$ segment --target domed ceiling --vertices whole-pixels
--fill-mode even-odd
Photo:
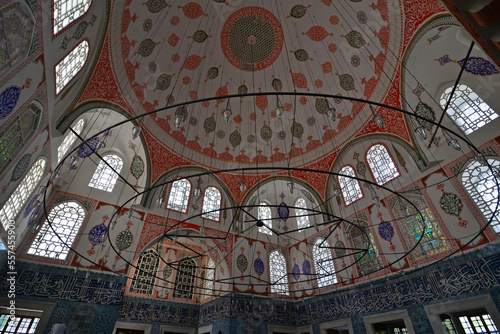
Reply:
[[[143,125],[161,144],[194,163],[215,168],[226,168],[233,163],[268,165],[285,165],[291,155],[293,165],[299,166],[319,159],[362,132],[367,125],[379,130],[372,121],[372,114],[367,105],[340,99],[324,99],[313,94],[331,94],[383,102],[398,81],[398,60],[407,40],[401,29],[401,18],[405,16],[400,5],[385,1],[314,1],[307,5],[286,1],[205,1],[179,2],[169,5],[163,0],[150,0],[145,2],[127,1],[114,3],[111,25],[112,36],[122,36],[110,40],[111,60],[117,84],[131,111],[137,115],[163,107],[189,101],[199,101],[183,107],[175,107],[144,118]],[[272,95],[233,97],[228,102],[227,95],[261,92],[298,92],[296,96]],[[404,137],[406,132],[401,123],[391,130]],[[223,111],[229,105],[231,112],[228,122],[224,120]],[[331,105],[337,110],[335,121],[327,111]],[[285,110],[281,119],[275,110],[279,103]],[[179,129],[175,126],[176,116],[181,121]]]

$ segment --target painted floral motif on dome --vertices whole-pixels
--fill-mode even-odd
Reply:
[[[356,31],[352,30],[354,31],[349,32],[345,37],[351,47],[356,48],[361,48],[366,43],[363,37],[360,32]]]
[[[158,77],[156,87],[157,90],[164,90],[168,89],[171,83],[172,76],[167,74],[163,74]]]
[[[356,55],[353,55],[351,58],[351,63],[353,67],[358,67],[360,65],[361,61],[360,57]]]
[[[261,137],[264,141],[268,142],[271,140],[272,136],[272,130],[267,124],[263,124],[265,125],[261,128],[260,133]]]
[[[415,110],[416,115],[423,117],[429,120],[434,121],[436,120],[435,115],[435,113],[432,108],[428,105],[422,102],[420,102],[417,106]],[[429,131],[431,131],[433,126],[433,124],[425,120],[418,118],[417,119],[418,123],[423,126],[423,127]]]
[[[223,53],[226,58],[233,66],[246,71],[258,71],[266,68],[272,64],[278,57],[282,51],[283,43],[283,32],[279,21],[272,13],[265,9],[260,7],[245,7],[233,13],[226,21],[222,29],[221,38],[221,44]]]
[[[310,262],[306,259],[303,261],[302,268],[302,272],[307,275],[309,275],[311,272],[311,266]]]
[[[237,265],[238,269],[242,272],[246,271],[246,270],[248,267],[248,261],[245,255],[244,254],[240,254],[237,258]]]
[[[151,13],[157,13],[167,7],[165,0],[149,0],[145,3],[148,9]]]
[[[387,241],[391,242],[393,237],[394,237],[394,229],[392,225],[388,222],[384,221],[381,221],[381,223],[379,225],[378,231],[381,238]]]
[[[281,141],[282,140],[286,139],[286,133],[285,131],[281,131],[278,133],[278,137]]]
[[[259,277],[263,274],[264,270],[264,262],[258,257],[254,262],[254,270],[257,274]]]
[[[293,277],[297,282],[299,280],[300,276],[300,269],[298,265],[296,264],[295,263],[292,269]]]
[[[81,146],[77,153],[77,155],[81,158],[85,158],[91,156],[96,148],[100,141],[99,138],[93,138],[91,139]]]
[[[118,234],[116,238],[115,244],[117,248],[118,248],[120,252],[126,249],[131,245],[133,240],[133,236],[129,229],[126,229]]]
[[[316,119],[313,117],[309,117],[307,120],[307,125],[310,126],[314,126],[316,123]]]
[[[289,216],[289,207],[285,204],[287,203],[281,202],[278,208],[278,214],[281,220],[285,222],[286,222]]]
[[[355,90],[355,83],[353,77],[349,74],[342,74],[344,75],[339,75],[339,81],[342,88],[347,91],[354,90]]]
[[[463,207],[462,200],[456,195],[452,193],[448,193],[444,192],[443,193],[440,200],[440,204],[443,211],[451,215],[453,215],[459,217],[462,211]]]
[[[88,239],[92,246],[95,246],[103,242],[105,237],[108,230],[104,223],[101,223],[101,224],[94,226],[90,231],[88,235]]]
[[[144,31],[148,32],[149,31],[151,30],[153,24],[152,20],[148,18],[144,21],[143,26]]]
[[[308,6],[307,7],[302,5],[295,5],[291,10],[289,18],[290,17],[297,18],[301,18],[306,14],[307,10],[308,7],[310,7],[310,5]]]
[[[367,20],[367,16],[365,12],[361,11],[357,12],[357,17],[358,21],[362,24],[366,24]]]
[[[193,2],[191,2],[184,6],[178,6],[178,8],[182,9],[183,12],[186,17],[190,19],[194,19],[198,18],[203,15],[206,16],[209,14],[204,13],[202,8],[200,4]]]
[[[206,133],[207,134],[208,134],[214,131],[216,127],[216,122],[213,116],[212,116],[208,118],[204,121],[204,129]]]
[[[190,125],[195,126],[198,124],[198,121],[196,117],[190,117],[189,122]]]
[[[243,95],[248,93],[248,87],[245,85],[240,85],[238,88],[238,94],[242,94]]]
[[[0,119],[4,118],[12,112],[12,111],[15,107],[19,98],[21,90],[19,87],[15,86],[11,86],[4,90],[0,95]]]
[[[296,51],[295,50],[294,54],[297,60],[300,61],[305,61],[309,59],[309,54],[304,49],[300,49]]]
[[[218,130],[216,134],[219,139],[221,139],[225,138],[226,134],[225,135],[225,131],[221,130]]]
[[[356,165],[356,169],[357,173],[363,176],[365,176],[366,170],[366,164],[365,164],[359,160]]]
[[[166,279],[170,277],[173,271],[172,267],[168,265],[165,265],[164,270],[163,268],[163,273],[164,279]]]
[[[320,26],[312,26],[306,33],[302,33],[304,36],[304,34],[308,36],[312,41],[318,42],[323,41],[326,37],[330,36],[334,36],[333,35],[332,33],[328,33],[326,29],[324,27]]]
[[[315,104],[315,108],[318,113],[326,115],[328,113],[329,105],[327,99],[323,98],[316,98]]]
[[[274,78],[271,84],[274,90],[278,92],[281,92],[283,88],[283,84],[281,80]]]
[[[256,137],[253,135],[249,135],[247,138],[247,142],[250,143],[254,143],[256,141]]]
[[[150,39],[145,39],[147,40],[142,41],[137,52],[139,54],[144,57],[147,57],[151,55],[155,48],[157,44],[158,43],[156,43]]]
[[[499,72],[495,65],[491,63],[487,60],[480,57],[470,57],[466,65],[465,70],[470,73],[477,75],[486,76],[496,74],[500,73]],[[457,62],[461,67],[465,61],[465,58]]]
[[[139,155],[135,154],[132,160],[132,162],[130,168],[131,173],[137,181],[141,176],[142,176],[145,170],[145,164],[143,160]]]
[[[242,138],[238,130],[235,130],[234,132],[230,134],[229,141],[231,145],[235,148],[241,143],[242,139]]]
[[[13,171],[11,178],[11,182],[20,179],[25,172],[28,168],[30,163],[31,157],[30,153],[22,157],[17,164]]]
[[[218,77],[219,73],[219,69],[216,67],[211,67],[207,72],[207,80],[212,80]]]
[[[157,70],[157,64],[154,62],[150,62],[148,65],[148,71],[151,73],[155,73]]]
[[[293,122],[293,124],[291,128],[292,135],[297,138],[300,139],[301,139],[304,132],[304,130],[303,126],[299,123],[297,122]]]
[[[192,36],[193,40],[198,43],[203,43],[209,36],[206,32],[202,30],[197,30]]]

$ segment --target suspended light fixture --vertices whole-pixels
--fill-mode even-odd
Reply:
[[[160,198],[157,198],[156,202],[156,206],[157,208],[161,208],[162,207],[164,202],[164,198],[162,197],[158,197]]]
[[[415,133],[419,135],[423,140],[426,140],[427,138],[427,133],[424,127],[423,126],[419,126],[414,129]]]
[[[449,146],[455,149],[456,150],[461,150],[461,145],[459,143],[457,139],[452,139],[447,141],[448,145]]]
[[[380,128],[384,128],[385,126],[385,124],[383,116],[380,114],[376,114],[374,109],[373,109],[372,105],[369,105],[370,109],[372,113],[373,120]]]
[[[175,118],[175,127],[178,129],[180,129],[182,121],[183,121],[182,117],[180,115],[176,115]]]
[[[474,159],[479,163],[484,166],[488,166],[487,160],[486,159],[482,153],[478,153],[478,154],[474,156]]]
[[[115,228],[117,224],[117,220],[115,219],[113,220],[112,220],[110,224],[111,230],[115,230],[113,229]]]
[[[283,105],[282,105],[278,95],[277,96],[277,106],[275,110],[276,114],[278,119],[281,119],[284,113],[284,109]]]
[[[105,148],[106,146],[106,142],[105,144],[106,137],[104,137],[102,141],[101,139],[96,146],[95,151],[98,152]]]
[[[222,112],[224,120],[228,123],[232,114],[231,106],[230,105],[230,100],[228,99],[226,107]]]
[[[141,125],[143,119],[141,117],[141,119],[138,123],[138,124],[133,126],[132,133],[132,139],[134,140],[138,138],[142,130],[140,125]]]
[[[76,155],[72,155],[70,159],[68,164],[70,168],[76,168],[76,164],[78,163],[79,159],[80,158]]]
[[[294,185],[295,185],[293,181],[290,180],[287,184],[289,190],[292,195],[294,190]]]
[[[332,121],[336,121],[336,108],[332,106],[328,100],[327,98],[326,100],[328,109],[327,110],[327,114],[330,118]]]
[[[203,183],[201,176],[197,179],[197,185],[196,187],[193,191],[193,195],[196,200],[199,200],[201,198],[202,194],[201,184]]]
[[[60,168],[58,168],[52,173],[51,177],[52,181],[54,181],[58,179],[61,175],[61,171]]]
[[[243,193],[246,191],[247,185],[245,182],[241,182],[239,185],[240,191]]]

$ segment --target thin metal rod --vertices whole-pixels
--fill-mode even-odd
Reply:
[[[461,79],[463,73],[465,69],[471,53],[474,45],[475,43],[476,42],[472,41],[466,56],[464,63],[463,63],[460,71],[452,90],[446,105],[440,118],[437,124],[437,127],[431,138],[428,148],[430,148],[437,133],[440,128],[441,123],[448,109],[454,95],[456,89]]]

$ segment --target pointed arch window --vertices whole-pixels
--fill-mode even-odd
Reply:
[[[337,283],[337,278],[335,269],[334,262],[328,241],[322,238],[318,238],[313,245],[313,257],[315,266],[316,276],[317,283],[319,288],[328,286]]]
[[[205,291],[206,296],[210,296],[213,295],[214,291],[215,270],[215,264],[214,260],[210,257],[207,266],[206,272]]]
[[[350,166],[344,166],[339,172],[339,174],[347,175],[345,176],[338,176],[338,180],[344,200],[346,206],[351,204],[357,200],[363,197],[363,192],[362,194],[361,188],[357,179],[346,177],[346,176],[356,177],[354,169]]]
[[[287,273],[286,260],[284,255],[280,251],[276,250],[270,253],[269,258],[270,273],[271,293],[276,293],[278,294],[289,295],[288,277]]]
[[[54,8],[53,12],[54,22],[54,35],[55,35],[67,26],[85,14],[89,8],[91,4],[92,0],[54,0],[53,4]]]
[[[474,161],[467,166],[462,175],[462,182],[465,188],[478,207],[481,212],[488,221],[492,218],[491,225],[495,232],[500,233],[500,207],[495,211],[499,198],[499,194],[497,184],[500,180],[495,180],[495,178],[488,167],[483,165],[476,161]],[[500,169],[500,161],[493,159],[488,159],[488,162],[493,168]]]
[[[137,293],[149,295],[153,293],[155,278],[158,269],[159,263],[159,258],[158,254],[155,249],[150,248],[143,253],[139,258],[136,267],[130,286],[129,291],[133,293]]]
[[[85,40],[79,44],[63,59],[57,64],[55,68],[56,90],[56,94],[59,94],[62,90],[76,75],[84,66],[87,60],[89,52],[89,43]]]
[[[307,209],[307,205],[305,200],[303,198],[299,198],[296,202],[295,207],[296,207],[295,211],[297,222],[297,227],[299,230],[299,232],[301,232],[306,228],[310,226],[309,217],[309,212],[305,209]]]
[[[220,221],[221,195],[220,191],[214,187],[208,187],[205,191],[203,202],[203,212],[202,217],[210,219],[216,221]]]
[[[28,251],[28,254],[51,258],[61,260],[65,260],[70,250],[70,248],[77,236],[86,214],[84,208],[76,202],[72,201],[59,204],[52,209],[48,216],[48,220],[46,220]],[[51,225],[49,225],[49,220]]]
[[[185,213],[187,212],[189,196],[191,189],[191,183],[186,179],[178,179],[172,183],[168,201],[167,204],[167,208]]]
[[[77,139],[77,136],[71,131],[68,132],[68,133],[61,144],[59,145],[58,150],[58,162],[60,162],[61,161]],[[73,128],[73,130],[80,136],[82,132],[85,124],[85,120],[80,118]]]
[[[113,192],[112,191],[115,185],[120,172],[123,166],[123,161],[120,157],[116,155],[111,154],[103,157],[103,158],[110,166],[104,163],[104,161],[100,161],[90,181],[89,186],[90,187],[109,192]]]
[[[260,203],[258,210],[258,220],[263,222],[265,226],[258,227],[258,229],[259,233],[263,233],[265,234],[272,235],[272,230],[271,232],[272,224],[272,214],[270,206],[263,202],[264,203]]]
[[[456,89],[449,106],[446,112],[454,122],[466,134],[470,134],[498,117],[498,114],[481,98],[469,87],[463,84],[459,84]],[[443,109],[445,108],[454,87],[450,87],[441,95],[440,103]]]
[[[419,260],[450,250],[450,246],[446,240],[437,221],[429,208],[423,199],[414,199],[410,201],[418,208],[418,212],[412,205],[402,203],[395,205],[395,211],[397,212],[398,222],[402,227],[404,235],[410,249],[414,247],[418,243],[413,253],[418,261]],[[423,233],[423,236],[420,242],[419,241]]]
[[[0,211],[0,218],[4,228],[7,228],[9,221],[14,220],[17,216],[28,200],[36,187],[39,183],[45,171],[46,163],[46,159],[38,159],[23,179],[16,188],[4,205]]]
[[[354,258],[356,262],[356,267],[358,272],[361,276],[365,276],[382,268],[382,263],[374,238],[367,223],[363,221],[356,221],[354,226],[349,224],[346,230],[347,232],[347,238],[352,248],[356,248],[352,251],[354,254]],[[361,250],[364,250],[367,249],[367,253],[357,253]]]
[[[366,158],[371,171],[376,181],[379,185],[383,185],[399,176],[400,174],[394,162],[387,149],[384,145],[380,144],[375,144],[367,151]]]
[[[194,260],[190,258],[185,258],[180,261],[178,265],[173,296],[175,298],[192,299],[194,290],[194,282],[196,270],[196,264]]]

